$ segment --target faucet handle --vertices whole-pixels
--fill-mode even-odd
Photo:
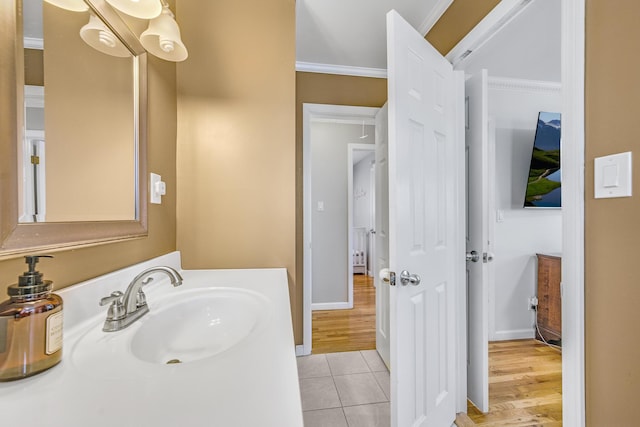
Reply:
[[[109,296],[101,298],[100,302],[99,303],[100,306],[103,306],[112,302],[117,302],[123,295],[124,294],[120,291],[113,291]]]
[[[121,297],[124,295],[121,291],[113,291],[110,296],[104,297],[99,302],[100,306],[103,306],[107,304],[111,303],[107,313],[107,320],[115,320],[120,319],[125,317],[126,313]]]

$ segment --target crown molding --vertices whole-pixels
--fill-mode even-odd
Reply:
[[[537,92],[560,93],[562,89],[561,83],[557,82],[544,81],[497,77],[489,77],[488,83],[490,89],[505,90],[509,90],[533,92]]]
[[[297,61],[296,64],[296,71],[303,72],[343,75],[363,77],[380,78],[387,78],[387,70],[385,69],[338,65],[329,64],[313,63]]]
[[[33,49],[43,50],[44,48],[43,38],[24,37],[24,48]]]

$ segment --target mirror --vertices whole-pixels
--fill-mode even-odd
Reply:
[[[113,9],[102,0],[86,0],[89,10],[82,12],[72,12],[38,0],[15,0],[1,3],[0,19],[11,24],[0,29],[1,80],[0,85],[2,110],[14,113],[0,119],[0,188],[2,199],[0,210],[0,259],[27,252],[88,245],[146,235],[146,53],[136,37]],[[100,31],[100,37],[110,33],[118,36],[111,41],[121,45],[121,55],[111,56],[90,47],[79,35],[90,21],[93,26],[106,23],[105,31]],[[38,46],[38,35],[45,40]],[[39,28],[38,15],[42,23]]]

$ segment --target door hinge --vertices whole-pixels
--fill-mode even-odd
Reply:
[[[31,158],[31,164],[38,165],[39,163],[39,156],[32,155]]]

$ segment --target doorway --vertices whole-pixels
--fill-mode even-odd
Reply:
[[[371,163],[363,158],[374,151],[374,119],[378,108],[340,106],[313,104],[303,104],[304,245],[304,342],[301,354],[308,354],[312,352],[314,316],[339,330],[341,324],[352,325],[360,322],[348,322],[350,318],[363,320],[370,316],[373,330],[375,323],[375,306],[367,307],[374,292],[370,278],[370,215],[361,215],[360,211],[369,211],[371,206],[370,183],[366,182],[370,177]],[[321,351],[332,351],[330,341]],[[363,161],[356,174],[354,174],[354,163],[359,164]],[[346,351],[361,348],[337,347]],[[373,344],[375,347],[375,333],[372,333]],[[352,345],[360,346],[355,339]],[[359,314],[368,313],[362,318]],[[354,296],[354,287],[358,294]],[[331,319],[337,319],[334,325]]]
[[[447,57],[455,66],[469,74],[478,75],[483,68],[489,68],[488,91],[491,104],[491,91],[500,92],[494,98],[493,112],[488,114],[493,152],[488,156],[495,164],[487,166],[490,183],[495,199],[487,210],[487,241],[503,250],[502,256],[489,251],[489,257],[494,254],[494,262],[488,264],[493,286],[489,288],[488,341],[527,338],[534,335],[536,312],[531,309],[530,298],[536,295],[536,283],[530,283],[517,290],[505,289],[505,268],[519,275],[518,280],[525,276],[534,281],[536,274],[536,251],[516,254],[523,259],[518,269],[505,263],[504,248],[500,241],[509,222],[522,222],[524,216],[533,216],[536,222],[552,221],[553,233],[561,242],[542,242],[545,233],[540,230],[534,238],[541,247],[540,252],[562,252],[562,282],[572,284],[570,294],[564,291],[562,302],[562,335],[567,338],[562,349],[563,371],[562,376],[565,424],[578,425],[584,424],[584,349],[582,315],[584,309],[583,280],[583,246],[580,228],[583,223],[583,179],[581,170],[583,159],[583,114],[582,95],[584,41],[579,17],[584,15],[584,4],[580,1],[564,0],[560,2],[502,2],[501,6],[510,7],[512,11],[500,10],[501,16],[489,16],[460,43]],[[516,98],[515,111],[528,102],[536,110],[563,112],[562,177],[563,210],[540,210],[536,213],[529,213],[513,202],[516,191],[521,202],[524,188],[507,188],[505,199],[504,177],[497,176],[501,161],[523,161],[514,149],[505,157],[505,126],[495,121],[504,119],[504,114],[496,119],[496,98],[500,98],[498,109],[504,109],[504,97]],[[535,134],[536,118],[530,119],[531,124],[515,123],[522,118],[509,117],[511,131],[510,142],[523,137],[512,130],[529,128],[531,145]],[[515,308],[523,322],[515,322],[507,327],[502,315]],[[531,46],[520,40],[532,34],[530,27],[544,27],[546,31],[534,31],[538,36],[529,39]],[[513,239],[522,229],[512,228],[509,235]],[[502,311],[498,306],[502,298]],[[531,103],[528,98],[538,98]]]

